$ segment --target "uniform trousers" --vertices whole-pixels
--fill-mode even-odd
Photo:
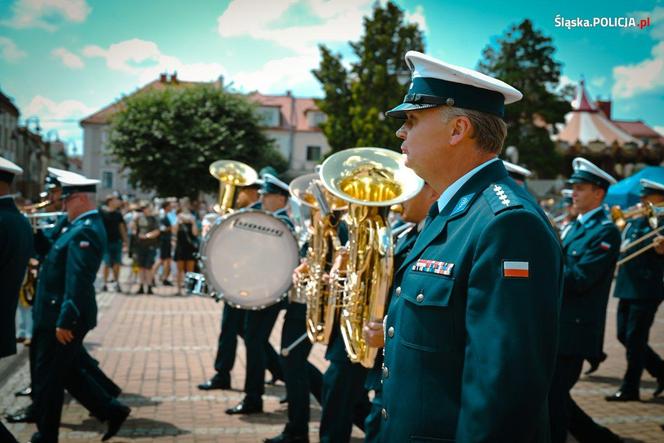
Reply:
[[[364,385],[368,370],[360,364],[354,364],[347,360],[335,359],[330,361],[330,365],[323,375],[322,410],[320,428],[320,443],[327,443],[348,442],[350,438],[353,423],[364,431],[364,423],[371,407]]]
[[[284,432],[293,435],[307,435],[310,416],[310,392],[321,403],[322,377],[321,372],[307,360],[312,346],[311,341],[307,338],[289,351],[288,356],[282,357],[282,363],[286,385],[286,393],[288,400],[288,422]],[[306,305],[299,303],[289,303],[285,315],[281,338],[281,349],[288,347],[306,333]]]
[[[664,378],[664,362],[648,344],[649,332],[661,300],[631,300],[621,299],[618,306],[617,319],[617,333],[619,341],[626,347],[627,370],[624,375],[621,390],[630,394],[639,392],[641,376],[644,368],[655,378]]]
[[[611,431],[599,425],[579,407],[570,395],[570,391],[579,379],[584,359],[584,356],[558,356],[549,395],[549,407],[551,434],[551,443],[566,443],[568,430],[580,443],[604,441],[610,441]]]
[[[246,311],[244,325],[244,339],[246,350],[246,375],[244,391],[246,396],[244,402],[252,404],[262,403],[262,396],[264,392],[265,374],[267,358],[266,348],[271,346],[269,343],[269,338],[279,312],[283,306],[280,302],[264,309],[256,311]]]
[[[36,413],[38,433],[34,440],[40,442],[53,443],[57,442],[65,388],[69,391],[84,407],[101,420],[109,419],[121,411],[120,404],[107,393],[87,372],[82,370],[80,366],[83,339],[87,331],[74,330],[74,339],[66,345],[60,344],[56,339],[54,329],[42,329],[37,328],[34,332],[32,345],[35,349],[35,364],[33,374],[33,396]]]
[[[0,423],[0,442],[7,443],[17,443],[17,441],[15,438],[4,425],[4,424]]]
[[[380,440],[380,425],[383,420],[382,413],[383,406],[382,397],[382,387],[374,389],[374,396],[371,401],[371,408],[366,418],[364,427],[365,435],[364,443],[378,443]]]
[[[228,303],[224,303],[217,351],[214,364],[216,372],[216,378],[223,383],[230,383],[230,373],[234,365],[236,354],[238,336],[244,337],[245,310],[232,307]],[[274,378],[284,379],[279,356],[271,345],[267,343],[265,348],[266,358],[266,366]]]

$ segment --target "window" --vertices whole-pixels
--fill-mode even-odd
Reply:
[[[280,108],[276,107],[260,107],[258,110],[259,121],[262,126],[267,127],[280,127]]]
[[[307,161],[319,161],[321,158],[321,148],[320,146],[316,146],[310,145],[311,146],[307,146],[307,150],[306,157]]]
[[[102,174],[102,188],[105,189],[113,189],[113,172],[109,171],[103,171]]]
[[[317,111],[311,111],[307,112],[308,126],[312,128],[317,128],[322,123],[326,121],[326,116],[323,112]]]

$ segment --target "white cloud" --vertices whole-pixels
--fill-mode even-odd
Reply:
[[[628,14],[629,16],[633,16],[639,19],[646,19],[650,18],[650,27],[644,29],[650,31],[650,34],[653,39],[658,40],[664,39],[664,7],[660,6],[656,6],[652,11],[635,11]]]
[[[27,53],[19,49],[12,39],[8,39],[10,38],[0,36],[0,59],[3,59],[9,62],[15,62],[25,57]]]
[[[86,57],[91,58],[97,57],[103,58],[110,69],[138,76],[140,83],[146,83],[157,78],[160,73],[177,71],[179,79],[193,81],[213,81],[220,75],[225,73],[224,67],[217,63],[198,63],[188,64],[175,57],[162,53],[155,42],[138,39],[131,39],[110,45],[107,49],[94,45],[86,46],[81,53]]]
[[[26,117],[37,116],[40,120],[40,125],[43,129],[43,133],[45,134],[52,130],[57,131],[58,137],[62,140],[77,139],[81,139],[81,129],[77,123],[80,119],[89,115],[97,110],[88,106],[82,102],[70,99],[57,102],[41,95],[37,95],[31,99],[29,103],[23,107],[23,115]]]
[[[86,0],[16,0],[11,8],[14,15],[8,20],[2,23],[15,28],[39,28],[51,31],[57,30],[57,20],[64,20],[69,22],[80,23],[86,19],[91,10],[90,6],[86,2]]]
[[[424,32],[428,30],[425,16],[423,6],[417,5],[414,11],[415,12],[405,11],[405,21],[409,23],[413,23],[417,24],[420,30]]]
[[[275,0],[262,4],[257,8],[255,2],[244,0],[232,0],[228,7],[218,19],[218,34],[223,37],[232,37],[247,36],[260,40],[271,41],[279,45],[292,50],[299,54],[317,53],[317,43],[328,42],[343,42],[356,39],[362,34],[362,18],[371,11],[372,0]],[[281,26],[275,25],[292,5],[305,3],[319,23],[310,25],[297,25]]]
[[[664,136],[664,126],[654,126],[654,130],[658,132],[660,135]]]
[[[84,66],[82,59],[77,55],[73,53],[65,48],[60,47],[55,49],[51,51],[51,55],[61,60],[64,65],[70,68],[75,69],[82,69]]]
[[[246,91],[257,90],[263,93],[282,93],[288,89],[293,89],[297,86],[310,82],[314,79],[310,71],[318,66],[318,54],[306,54],[286,58],[270,60],[259,69],[251,72],[240,72],[234,75],[232,79],[235,86],[242,90]]]
[[[664,41],[660,41],[651,51],[653,57],[632,65],[624,65],[613,67],[613,75],[615,82],[612,91],[613,95],[620,98],[629,98],[641,93],[646,92],[664,86]]]

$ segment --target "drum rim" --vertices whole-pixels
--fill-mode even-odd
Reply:
[[[290,287],[285,290],[279,297],[274,299],[272,303],[258,306],[247,307],[233,302],[227,299],[223,293],[218,292],[216,287],[212,283],[207,271],[207,256],[204,254],[205,248],[214,233],[225,220],[246,213],[260,213],[269,216],[285,226],[286,230],[293,242],[296,251],[299,251],[297,239],[295,235],[287,224],[278,217],[268,211],[252,208],[242,208],[242,209],[220,216],[214,223],[204,237],[199,248],[199,261],[201,265],[201,272],[208,284],[208,288],[219,294],[219,298],[232,307],[245,310],[261,310],[278,303],[288,296]]]

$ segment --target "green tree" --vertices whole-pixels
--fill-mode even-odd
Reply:
[[[401,101],[406,92],[407,85],[401,85],[398,79],[399,73],[409,72],[404,62],[404,54],[409,50],[423,51],[423,36],[416,24],[405,24],[403,10],[390,1],[383,6],[377,2],[371,17],[364,17],[364,33],[357,42],[349,42],[356,59],[350,65],[350,70],[346,69],[342,63],[342,56],[334,53],[324,45],[320,46],[321,58],[320,67],[312,72],[322,86],[325,97],[317,102],[320,109],[327,115],[327,120],[320,126],[334,152],[349,148],[364,146],[387,147],[398,151],[401,142],[394,136],[399,124],[396,120],[384,118],[383,113]]]
[[[132,184],[146,190],[152,190],[161,195],[186,196],[195,196],[200,192],[216,192],[219,183],[208,172],[209,164],[216,160],[225,159],[242,161],[257,169],[270,165],[281,171],[286,169],[288,163],[261,131],[254,105],[243,96],[232,94],[208,85],[198,85],[186,87],[171,87],[139,94],[126,99],[124,109],[113,118],[110,145],[111,152],[129,172],[129,178]]]
[[[566,90],[556,92],[559,85],[561,64],[554,59],[555,48],[551,38],[544,35],[541,31],[534,29],[531,21],[526,19],[517,25],[512,25],[495,43],[488,46],[483,50],[483,57],[479,64],[481,71],[498,78],[519,89],[525,95],[521,101],[507,106],[505,119],[509,127],[506,146],[513,145],[518,148],[520,161],[537,172],[541,178],[555,177],[561,166],[561,157],[556,153],[554,144],[550,139],[546,125],[564,122],[564,115],[571,110],[571,106],[564,96]]]

